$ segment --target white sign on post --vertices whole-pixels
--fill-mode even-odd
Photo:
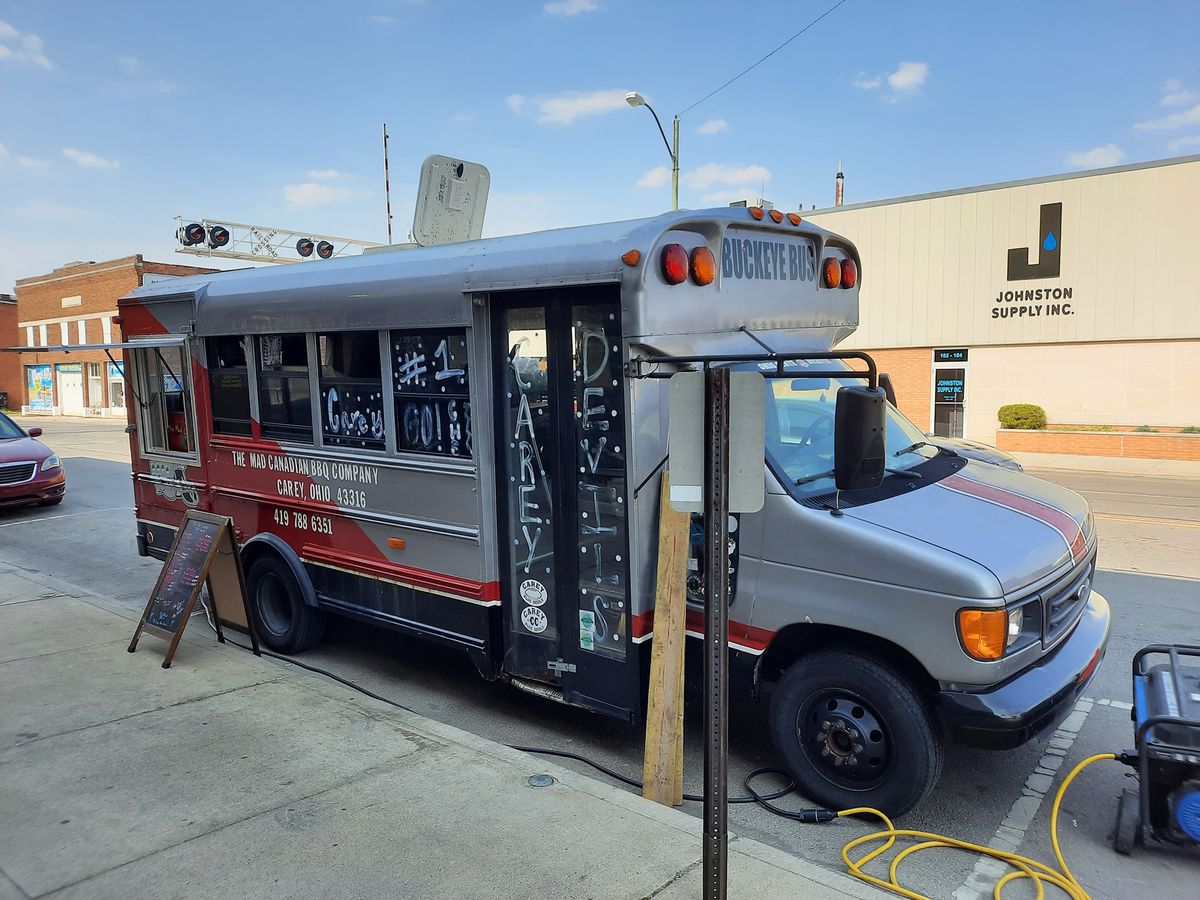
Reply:
[[[729,512],[757,512],[765,502],[764,466],[765,460],[765,381],[760,373],[754,371],[730,372],[729,483]],[[699,513],[703,511],[705,422],[704,372],[679,372],[670,378],[669,393],[668,450],[670,460],[670,504],[676,510]]]

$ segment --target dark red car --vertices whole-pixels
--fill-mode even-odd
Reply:
[[[0,412],[0,508],[4,507],[38,503],[52,505],[62,502],[66,485],[65,471],[58,455],[35,438],[43,433],[41,428],[32,428],[27,432],[5,415]]]

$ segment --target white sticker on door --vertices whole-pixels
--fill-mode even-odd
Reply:
[[[520,593],[523,600],[527,603],[538,608],[546,602],[548,595],[545,585],[539,581],[533,579],[529,579],[522,582],[520,586]]]
[[[548,625],[548,620],[546,615],[541,609],[531,606],[522,610],[521,617],[522,622],[525,628],[532,633],[539,634],[545,631]]]

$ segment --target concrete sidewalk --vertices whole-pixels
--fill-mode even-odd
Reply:
[[[701,821],[599,781],[414,714],[408,714],[296,667],[217,644],[202,617],[192,620],[170,670],[161,669],[164,642],[144,635],[135,654],[125,652],[135,624],[127,610],[95,595],[0,562],[0,899],[36,897],[233,897],[676,898],[700,896]],[[730,897],[878,898],[885,895],[840,873],[813,865],[751,840],[730,836]],[[532,788],[526,779],[537,772],[555,776],[551,787]]]

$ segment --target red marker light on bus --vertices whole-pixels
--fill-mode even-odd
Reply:
[[[715,280],[716,264],[714,253],[706,246],[698,246],[691,251],[690,260],[691,275],[694,283],[702,286],[710,284]]]
[[[843,259],[840,266],[841,284],[842,288],[854,288],[857,283],[858,272],[856,263],[851,259]]]
[[[823,266],[823,278],[825,287],[830,288],[837,288],[841,280],[841,265],[838,259],[830,257],[825,260]]]
[[[661,256],[661,269],[663,278],[671,285],[679,284],[687,279],[689,272],[689,263],[688,254],[682,245],[675,243],[664,246]]]

